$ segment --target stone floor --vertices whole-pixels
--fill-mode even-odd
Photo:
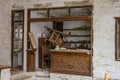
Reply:
[[[15,79],[16,80],[50,80],[50,77],[23,77],[25,78]]]
[[[11,80],[50,80],[50,74],[48,70],[45,70],[39,69],[34,72],[30,72],[18,71],[19,70],[15,71],[12,71],[11,74]]]

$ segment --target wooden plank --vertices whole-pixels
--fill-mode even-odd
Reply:
[[[115,60],[118,60],[116,61],[120,60],[120,18],[116,18],[115,21]]]
[[[69,17],[57,18],[32,18],[31,17],[30,22],[41,22],[54,21],[68,21],[81,20],[91,20],[92,18],[92,16],[80,16],[78,17]]]
[[[11,68],[11,66],[5,65],[0,65],[0,71],[2,69]]]
[[[113,17],[116,19],[120,19],[120,17]]]
[[[45,42],[45,38],[38,38],[38,52],[39,58],[38,56],[39,60],[39,64],[38,62],[39,66],[39,68],[45,69],[43,68],[45,68],[44,62],[44,58],[45,52],[44,54],[45,49],[44,48]]]
[[[27,51],[27,71],[35,71],[35,51]]]
[[[34,34],[30,32],[28,33],[29,35],[30,41],[34,50],[38,49],[37,48],[37,45],[35,41],[35,39],[33,35]]]

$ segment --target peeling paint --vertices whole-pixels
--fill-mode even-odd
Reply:
[[[44,7],[49,7],[53,6],[52,3],[46,3],[45,2]]]
[[[33,7],[36,8],[42,8],[43,6],[43,4],[34,4]]]
[[[11,8],[16,9],[24,9],[23,5],[17,5],[15,4],[11,6],[13,7]]]
[[[53,6],[52,5],[52,3],[47,3],[43,4],[34,4],[33,7],[36,8],[45,8]]]
[[[66,1],[64,2],[65,6],[77,6],[86,5],[90,5],[90,4],[88,0],[84,1],[78,1],[80,2],[76,1],[68,1],[70,2]]]

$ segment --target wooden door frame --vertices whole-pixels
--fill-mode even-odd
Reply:
[[[24,10],[23,9],[21,10],[12,10],[11,13],[11,66],[13,70],[13,49],[14,45],[13,47],[14,43],[13,40],[14,36],[13,36],[14,34],[13,30],[14,31],[13,25],[14,27],[14,19],[13,19],[15,11],[16,12],[23,12],[23,21],[20,22],[23,22],[23,24],[22,29],[23,27],[22,34],[22,71],[23,69],[23,65],[24,67],[23,61],[24,63]]]
[[[26,61],[27,66],[26,64],[27,71],[31,71],[28,69],[30,69],[28,65],[29,65],[28,54],[29,53],[30,55],[29,50],[33,53],[31,54],[34,54],[34,59],[33,63],[34,61],[33,65],[34,64],[32,69],[33,69],[34,72],[35,68],[35,54],[30,48],[30,44],[31,46],[30,41],[28,34],[30,31],[30,25],[31,27],[30,22],[30,16],[31,14],[29,8],[27,11],[27,49],[26,47],[27,51],[26,49],[27,57],[26,55],[27,63]]]

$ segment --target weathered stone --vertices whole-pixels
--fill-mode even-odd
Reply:
[[[11,8],[16,9],[24,9],[23,5],[17,5],[15,4],[11,6],[13,7]]]
[[[53,6],[52,3],[46,3],[45,2],[44,7],[49,7]]]
[[[43,4],[34,4],[33,7],[36,8],[42,8],[43,6]]]
[[[87,0],[85,1],[80,1],[82,2],[78,1],[80,2],[76,1],[66,1],[64,2],[65,6],[79,6],[86,5],[90,5],[89,1]]]

